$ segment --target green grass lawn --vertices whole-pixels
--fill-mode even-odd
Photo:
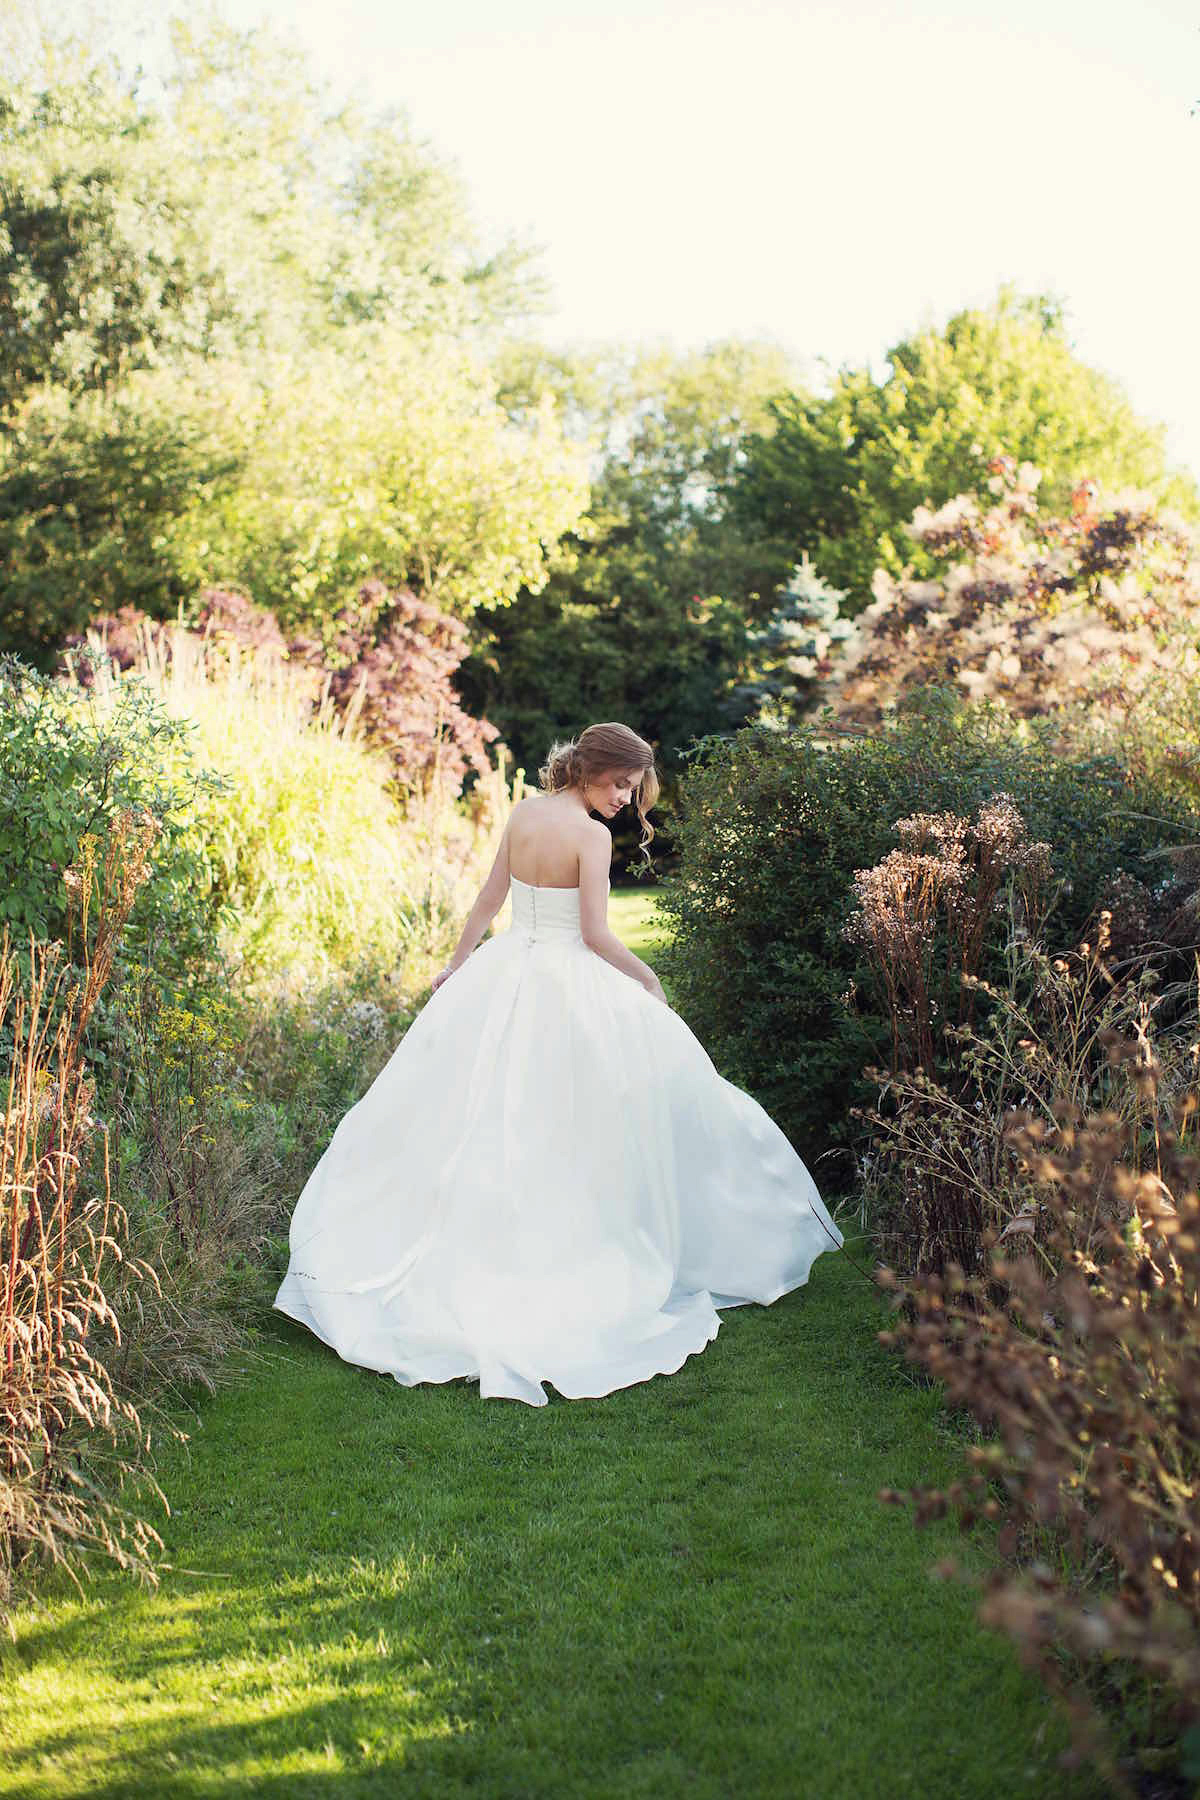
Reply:
[[[610,894],[608,912],[610,925],[624,943],[645,961],[653,964],[655,947],[663,940],[658,920],[655,891],[651,885],[612,890]]]
[[[654,887],[647,885],[614,890],[610,893],[608,915],[613,930],[632,951],[652,967],[656,966],[656,951],[664,940],[659,921]],[[668,1002],[672,999],[671,983],[659,972]]]
[[[820,1256],[808,1286],[773,1305],[726,1312],[718,1338],[677,1373],[600,1399],[528,1407],[480,1397],[468,1383],[410,1389],[346,1364],[286,1320],[267,1319],[261,1351],[187,1421],[190,1439],[165,1450],[159,1474],[174,1511],[164,1525],[169,1567],[155,1593],[103,1574],[79,1598],[58,1579],[15,1619],[15,1642],[0,1651],[0,1796],[447,1796],[684,1800],[922,1795],[926,1800],[1099,1795],[1097,1779],[1056,1767],[1066,1730],[1004,1642],[978,1629],[969,1592],[928,1578],[928,1565],[959,1542],[947,1528],[923,1535],[875,1498],[877,1488],[950,1478],[960,1461],[937,1404],[873,1338],[886,1307],[844,1258]]]

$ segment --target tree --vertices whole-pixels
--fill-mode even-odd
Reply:
[[[663,573],[663,561],[640,539],[637,525],[623,532],[613,522],[600,545],[587,545],[574,570],[557,572],[541,593],[524,592],[510,608],[474,622],[475,649],[463,667],[462,688],[471,711],[484,712],[499,726],[519,765],[535,769],[553,739],[596,719],[621,718],[658,747],[667,772],[678,768],[678,751],[693,739],[742,716],[746,708],[724,704],[744,655],[745,623],[741,609],[717,596],[685,595]],[[592,516],[604,531],[605,515]]]
[[[822,579],[808,557],[804,555],[779,593],[776,606],[764,625],[749,632],[745,650],[746,672],[730,696],[756,710],[762,723],[772,719],[783,728],[799,719],[821,692],[821,682],[833,672],[837,647],[854,636],[854,624],[841,611],[847,595]]]
[[[50,380],[78,391],[111,387],[124,373],[182,355],[217,356],[329,344],[330,334],[368,322],[405,331],[490,340],[544,304],[544,284],[528,252],[510,242],[485,251],[474,230],[461,177],[412,131],[403,111],[335,106],[303,56],[263,31],[240,32],[210,12],[197,26],[174,17],[169,24],[170,54],[153,99],[115,57],[46,35],[30,76],[0,83],[0,403],[10,409],[30,387]]]
[[[1047,295],[1021,296],[1005,285],[991,308],[956,312],[943,329],[923,328],[889,349],[889,372],[880,382],[865,368],[839,370],[828,394],[787,396],[772,406],[773,428],[745,444],[746,465],[731,494],[731,514],[745,537],[761,540],[763,561],[779,583],[805,549],[828,580],[848,591],[847,610],[855,613],[868,603],[874,571],[930,573],[930,566],[903,529],[917,505],[939,506],[958,493],[984,494],[991,460],[1004,451],[1041,468],[1048,504],[1063,509],[1081,468],[1104,486],[1136,485],[1200,519],[1200,497],[1192,480],[1165,467],[1164,428],[1136,417],[1118,383],[1079,360],[1068,343],[1061,304]]]
[[[0,644],[47,661],[64,634],[127,602],[164,617],[206,585],[244,588],[292,625],[317,622],[374,577],[460,617],[546,580],[546,554],[579,516],[587,496],[583,455],[567,441],[549,396],[518,421],[499,403],[491,361],[504,334],[537,303],[527,253],[509,243],[487,251],[476,239],[459,178],[411,133],[402,115],[333,108],[302,57],[260,32],[240,33],[210,14],[198,26],[172,21],[170,63],[153,95],[111,57],[44,39],[40,70],[0,88],[0,531]]]
[[[545,588],[525,593],[505,612],[475,614],[476,650],[463,668],[463,687],[473,707],[498,723],[520,762],[531,767],[552,737],[594,718],[623,717],[660,747],[668,771],[691,738],[739,721],[751,703],[732,694],[743,659],[747,619],[770,610],[773,595],[760,593],[756,544],[745,542],[727,520],[727,496],[739,472],[746,436],[770,428],[769,400],[796,381],[796,368],[776,346],[731,340],[680,356],[658,345],[605,349],[574,357],[517,345],[503,364],[500,399],[518,421],[552,393],[568,428],[592,455],[595,474],[587,514],[564,539]]]
[[[176,551],[176,538],[222,493],[236,486],[242,467],[235,449],[221,440],[220,423],[194,407],[181,414],[176,385],[149,370],[121,384],[113,395],[74,394],[62,387],[45,387],[26,403],[0,442],[0,647],[49,667],[65,635],[80,630],[91,616],[129,604],[163,617],[173,612],[190,590]]]

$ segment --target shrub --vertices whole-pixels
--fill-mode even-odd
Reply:
[[[930,681],[954,681],[973,698],[992,697],[1020,716],[1037,715],[1081,700],[1122,708],[1181,664],[1196,676],[1195,634],[1200,621],[1200,566],[1192,530],[1180,514],[1160,510],[1152,494],[1128,490],[1103,496],[1088,479],[1077,483],[1066,518],[1039,511],[1036,495],[1041,473],[1031,465],[1000,455],[990,464],[994,503],[983,512],[973,495],[960,494],[936,511],[918,506],[909,529],[912,538],[946,573],[919,580],[877,569],[871,585],[875,598],[859,618],[846,656],[835,668],[832,688],[840,717],[873,722],[907,690]]]
[[[254,1105],[270,1113],[273,1164],[266,1184],[275,1206],[272,1228],[283,1225],[306,1179],[341,1118],[373,1081],[413,1018],[415,1007],[401,982],[369,966],[360,965],[280,997],[266,996],[241,1008],[241,1060],[253,1085]]]
[[[1022,817],[1009,796],[1000,793],[980,806],[974,822],[950,812],[918,814],[895,823],[903,848],[889,852],[875,868],[856,871],[853,885],[857,907],[844,928],[845,939],[866,949],[892,1034],[892,1073],[917,1069],[932,1077],[942,1060],[945,1032],[967,1023],[974,1008],[976,979],[994,930],[994,919],[1004,887],[1018,890],[1023,933],[1042,912],[1050,875],[1049,845],[1029,842]]]
[[[188,641],[194,635],[204,649],[238,653],[268,663],[272,657],[286,658],[310,679],[296,679],[296,698],[306,695],[314,713],[329,699],[342,719],[358,721],[367,740],[388,753],[402,802],[410,792],[458,797],[468,768],[485,777],[491,769],[486,747],[499,736],[494,725],[465,711],[452,680],[467,652],[468,634],[462,622],[421,600],[408,587],[389,591],[380,580],[369,580],[317,630],[285,636],[274,613],[234,591],[202,589],[192,620],[165,626],[130,605],[96,619],[90,629],[67,640],[67,664],[84,686],[91,686],[96,657],[80,660],[75,653],[85,645],[126,671],[163,670],[170,666],[175,646],[194,661],[198,647]]]
[[[935,1076],[918,1064],[895,1072],[868,1070],[880,1086],[875,1106],[857,1111],[870,1139],[860,1158],[863,1214],[871,1219],[878,1253],[904,1275],[943,1270],[951,1260],[973,1275],[985,1266],[989,1231],[1048,1260],[1038,1195],[1015,1160],[1005,1134],[1010,1108],[1028,1108],[1050,1128],[1062,1121],[1064,1109],[1119,1112],[1122,1091],[1114,1083],[1107,1053],[1115,1034],[1144,1034],[1154,1013],[1169,1017],[1186,984],[1161,984],[1145,958],[1133,958],[1119,976],[1111,969],[1111,913],[1102,911],[1091,940],[1062,955],[1054,956],[1029,939],[1025,921],[1014,905],[1009,911],[1005,980],[995,984],[964,975],[959,1023],[948,1023]],[[1097,1217],[1080,1218],[1076,1242],[1087,1250]],[[978,1022],[965,1015],[975,998],[984,1001]],[[1120,1120],[1136,1127],[1136,1115]]]
[[[1098,1728],[1097,1705],[1112,1715],[1142,1769],[1176,1766],[1192,1791],[1200,1748],[1200,1350],[1195,1321],[1200,1299],[1200,1163],[1194,1135],[1199,1099],[1193,1016],[1190,1031],[1171,1044],[1156,1043],[1146,1030],[1111,1035],[1112,1058],[1131,1091],[1123,1112],[1088,1113],[1064,1101],[1053,1120],[1014,1113],[1006,1136],[1044,1215],[1046,1256],[1006,1256],[993,1231],[988,1270],[968,1279],[956,1265],[899,1286],[897,1323],[881,1336],[943,1384],[948,1401],[973,1413],[983,1436],[966,1448],[967,1472],[946,1489],[912,1488],[917,1524],[952,1513],[966,1530],[979,1518],[999,1522],[998,1549],[1008,1562],[988,1575],[979,1617],[1012,1638],[1023,1658],[1072,1709],[1080,1748],[1098,1757],[1120,1793],[1136,1792]],[[1127,1703],[1138,1677],[1143,1687],[1136,1710]],[[905,1496],[886,1489],[880,1499],[899,1504]]]
[[[106,694],[104,705],[79,688],[38,674],[12,656],[0,656],[0,867],[4,875],[0,919],[8,923],[18,948],[31,932],[36,938],[66,940],[68,922],[63,870],[76,863],[85,837],[103,843],[122,813],[146,810],[160,828],[154,863],[141,886],[123,934],[123,958],[137,957],[154,938],[177,972],[212,952],[212,927],[200,860],[186,828],[198,805],[212,799],[214,780],[191,766],[184,728],[143,685],[132,684]]]
[[[209,908],[219,920],[221,942],[241,983],[286,980],[295,987],[360,962],[399,969],[404,984],[418,989],[445,943],[497,819],[510,801],[505,784],[493,771],[464,803],[454,801],[455,780],[414,791],[402,808],[387,755],[367,743],[354,708],[340,716],[328,695],[314,703],[311,677],[267,648],[244,653],[227,633],[202,637],[181,627],[155,628],[137,623],[135,669],[125,672],[99,660],[89,697],[100,718],[119,713],[129,688],[148,688],[162,712],[185,727],[188,758],[218,777],[197,797],[188,836]]]
[[[1200,815],[1200,669],[1195,658],[1181,657],[1172,666],[1158,670],[1154,681],[1135,692],[1110,693],[1102,703],[1070,708],[1059,718],[1064,742],[1076,756],[1117,755],[1144,779],[1183,802],[1194,815]]]
[[[1011,794],[1032,839],[1048,842],[1059,889],[1056,915],[1063,942],[1076,941],[1114,869],[1150,887],[1161,883],[1163,866],[1153,855],[1165,831],[1195,836],[1196,820],[1183,797],[1126,768],[1116,756],[1067,760],[1058,755],[1051,721],[1012,722],[994,707],[965,705],[937,690],[915,696],[907,710],[869,736],[826,739],[815,726],[784,732],[750,728],[729,739],[703,739],[689,761],[677,821],[681,871],[664,885],[662,904],[674,927],[664,966],[676,1003],[724,1072],[759,1096],[806,1155],[852,1140],[861,1131],[848,1110],[870,1096],[862,1067],[887,1059],[890,1023],[870,992],[865,954],[841,935],[855,904],[854,873],[874,866],[892,847],[896,821],[917,813],[972,814],[999,793]],[[982,968],[986,978],[1000,969],[999,914]]]
[[[369,740],[387,750],[402,794],[434,790],[449,797],[459,796],[468,767],[481,777],[491,772],[486,746],[499,736],[491,722],[473,717],[463,708],[452,678],[468,652],[466,625],[402,588],[389,591],[380,580],[364,583],[354,601],[336,610],[328,626],[329,646],[316,637],[292,640],[291,655],[322,674],[329,668],[329,692],[341,711],[357,711]]]
[[[240,1056],[245,1056],[243,1010],[230,998],[199,989],[181,998],[164,992],[153,967],[140,969],[126,983],[108,1112],[112,1180],[127,1219],[127,1251],[155,1269],[154,1287],[131,1289],[119,1271],[110,1284],[110,1300],[121,1323],[121,1344],[110,1365],[121,1390],[145,1409],[197,1386],[213,1391],[232,1352],[245,1347],[268,1299],[257,1267],[275,1221],[279,1134],[275,1110],[264,1102]]]

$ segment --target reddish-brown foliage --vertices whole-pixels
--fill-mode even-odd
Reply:
[[[1174,1122],[1138,1148],[1132,1129],[1113,1113],[1087,1116],[1063,1107],[1058,1125],[1014,1114],[1006,1135],[1039,1196],[1050,1258],[1008,1257],[992,1232],[988,1275],[967,1279],[956,1265],[901,1285],[887,1269],[879,1277],[905,1307],[892,1330],[879,1334],[943,1383],[948,1401],[970,1409],[986,1436],[966,1449],[968,1472],[948,1487],[911,1489],[917,1524],[951,1513],[965,1530],[978,1518],[999,1521],[999,1551],[1010,1561],[986,1580],[980,1617],[1005,1633],[1075,1714],[1081,1748],[1101,1756],[1118,1786],[1132,1792],[1106,1751],[1085,1686],[1067,1673],[1063,1651],[1104,1689],[1106,1667],[1115,1659],[1144,1672],[1165,1696],[1158,1728],[1173,1733],[1200,1718],[1200,1203],[1194,1130],[1197,1096],[1194,1058],[1191,1081],[1174,1106]],[[1152,1114],[1160,1080],[1157,1059],[1143,1036],[1109,1046]],[[1103,1222],[1089,1249],[1080,1249],[1081,1223],[1098,1209]],[[898,1504],[906,1496],[885,1489],[880,1498]]]
[[[484,776],[492,769],[487,747],[499,737],[495,726],[466,712],[453,679],[469,648],[467,627],[406,588],[388,589],[380,580],[371,580],[327,622],[324,632],[307,631],[286,639],[274,615],[239,593],[205,589],[188,630],[243,653],[283,657],[310,672],[314,707],[327,696],[341,713],[357,718],[367,736],[389,753],[401,793],[458,797],[469,770]],[[121,669],[137,668],[149,642],[162,661],[170,661],[172,630],[129,606],[94,621],[90,631]],[[71,657],[71,672],[85,685],[93,679],[88,660]],[[64,647],[69,651],[82,647],[86,640],[76,636]]]
[[[1039,512],[1036,493],[1041,474],[1031,465],[1001,455],[990,466],[994,504],[983,512],[973,495],[959,495],[935,511],[918,506],[907,530],[923,549],[949,565],[944,574],[923,580],[876,570],[873,601],[860,616],[828,695],[845,718],[874,723],[900,696],[925,683],[952,681],[970,697],[998,699],[1017,715],[1032,716],[1079,701],[1102,701],[1121,710],[1169,670],[1196,666],[1195,641],[1200,624],[1200,566],[1191,529],[1178,514],[1160,512],[1152,494],[1130,491],[1103,496],[1090,481],[1080,481],[1069,517]]]

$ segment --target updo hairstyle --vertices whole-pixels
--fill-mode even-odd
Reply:
[[[545,763],[539,770],[539,785],[545,791],[551,793],[577,786],[582,788],[589,780],[607,771],[641,771],[641,777],[634,786],[632,796],[642,827],[642,835],[638,847],[649,864],[648,846],[655,833],[647,814],[659,795],[660,784],[654,764],[652,745],[619,721],[590,724],[574,740],[556,741],[552,744]]]

